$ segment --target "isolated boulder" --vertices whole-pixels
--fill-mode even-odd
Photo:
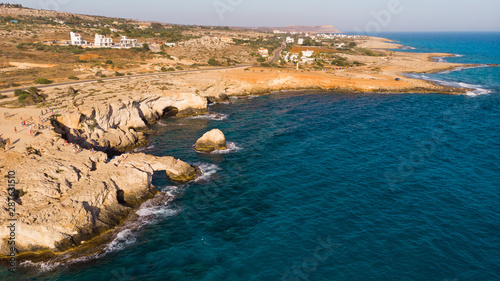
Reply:
[[[67,89],[67,93],[71,95],[75,95],[77,92],[73,87],[69,86]]]
[[[224,134],[218,129],[214,129],[206,133],[199,139],[197,141],[195,145],[195,149],[199,151],[207,152],[211,152],[215,150],[223,150],[227,149],[226,144],[226,140]]]

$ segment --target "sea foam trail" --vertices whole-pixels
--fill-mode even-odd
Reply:
[[[452,81],[448,81],[432,78],[426,75],[418,74],[408,74],[407,76],[412,78],[421,79],[429,81],[434,82],[440,85],[458,88],[464,88],[473,89],[472,91],[468,91],[467,90],[466,95],[471,96],[475,96],[489,94],[493,92],[492,90],[482,88],[481,85],[468,84],[468,83]],[[448,74],[446,73],[440,73],[443,74]]]
[[[220,167],[214,164],[202,163],[195,163],[196,166],[198,166],[201,172],[201,176],[196,179],[195,182],[205,181],[209,180],[212,176],[213,175],[217,173],[220,169]]]
[[[436,73],[438,74],[448,74],[452,72],[465,70],[470,69],[480,68],[491,67],[490,65],[483,64],[481,65],[466,67],[458,67],[454,69],[440,72]]]
[[[208,113],[210,114],[206,114],[189,117],[186,119],[204,119],[218,121],[226,120],[228,119],[228,115],[227,114],[213,113]]]
[[[223,150],[215,150],[210,153],[213,154],[227,154],[231,153],[236,152],[242,149],[242,148],[236,145],[236,143],[232,142],[228,142],[226,143],[227,149]]]
[[[138,219],[128,222],[116,235],[113,241],[108,244],[104,249],[106,253],[119,251],[136,242],[137,237],[139,234],[139,229],[146,225],[154,224],[161,220],[175,215],[179,213],[179,210],[172,208],[169,204],[174,198],[172,195],[178,187],[172,186],[171,187],[167,187],[161,192],[156,195],[155,198],[149,200],[143,203],[136,212],[139,217]]]

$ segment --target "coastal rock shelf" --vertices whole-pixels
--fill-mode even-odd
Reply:
[[[171,180],[186,182],[197,177],[197,169],[183,161],[169,157],[157,157],[139,153],[119,156],[108,162],[106,154],[100,152],[82,151],[78,154],[66,153],[72,148],[61,139],[47,145],[33,144],[33,148],[40,151],[40,155],[33,154],[27,157],[12,155],[10,163],[3,163],[2,172],[12,170],[16,171],[16,188],[24,193],[17,199],[16,214],[17,221],[16,238],[16,248],[22,253],[48,250],[53,252],[64,251],[115,227],[135,208],[158,192],[152,184],[152,176],[155,171],[164,171]],[[8,244],[3,240],[0,247],[2,255],[8,253]],[[7,206],[7,194],[3,190],[0,199],[1,204]],[[8,228],[1,228],[0,235],[8,238]],[[7,218],[1,217],[2,225],[6,223]]]
[[[181,94],[173,94],[166,96],[156,95],[144,96],[136,100],[118,101],[109,104],[83,108],[72,112],[67,112],[58,117],[54,120],[53,124],[57,132],[70,142],[78,144],[86,149],[97,148],[103,151],[122,151],[139,146],[145,142],[145,136],[142,130],[148,130],[147,124],[155,122],[164,116],[172,115],[181,116],[186,116],[198,114],[202,114],[207,112],[207,99],[199,96],[193,93],[185,93]]]

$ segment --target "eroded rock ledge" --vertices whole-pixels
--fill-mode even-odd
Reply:
[[[82,147],[89,149],[93,148],[102,151],[107,151],[122,152],[128,149],[140,146],[145,143],[146,139],[144,132],[148,130],[147,125],[156,121],[166,115],[188,116],[205,113],[207,112],[207,99],[198,95],[191,93],[167,95],[165,96],[156,95],[125,101],[117,101],[113,103],[64,113],[53,120],[53,124],[57,132],[70,142],[78,144]]]
[[[117,226],[128,214],[142,203],[155,195],[159,191],[151,184],[154,171],[164,171],[170,179],[178,181],[188,181],[197,177],[197,169],[187,163],[172,157],[157,157],[140,153],[120,156],[108,162],[106,153],[85,150],[77,154],[71,153],[71,145],[67,145],[64,140],[60,139],[46,144],[36,143],[32,147],[40,151],[41,156],[35,154],[27,156],[11,153],[11,161],[2,167],[2,171],[16,170],[17,189],[25,194],[16,200],[17,227],[16,232],[16,248],[21,253],[43,251],[60,252],[72,248]],[[5,255],[9,252],[7,242],[4,238],[0,246],[1,254]],[[7,191],[1,190],[0,205],[7,206]],[[8,228],[0,228],[1,238],[9,237]],[[1,217],[2,225],[6,225],[6,217]]]

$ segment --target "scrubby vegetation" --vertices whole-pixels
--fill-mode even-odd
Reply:
[[[20,103],[24,105],[28,105],[33,104],[40,103],[45,101],[46,97],[44,94],[41,94],[39,89],[35,87],[31,87],[26,91],[16,89],[14,93],[18,98],[17,98]]]
[[[34,82],[34,83],[39,84],[51,84],[54,82],[45,78],[37,78]]]
[[[69,45],[65,46],[53,45],[49,45],[41,43],[21,43],[16,46],[19,50],[35,50],[48,52],[63,53],[63,52],[77,54],[81,54],[85,52],[85,49],[80,46]]]

